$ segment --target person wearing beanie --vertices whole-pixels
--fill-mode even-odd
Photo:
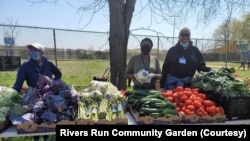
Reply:
[[[19,69],[18,68],[16,80],[12,88],[16,90],[16,91],[20,93],[23,86],[23,82],[24,84],[25,80],[28,87],[28,91],[32,91],[38,87],[37,84],[38,80],[40,76],[46,76],[52,79],[53,80],[57,80],[61,79],[62,75],[61,71],[51,62],[44,56],[45,50],[44,46],[39,43],[28,44],[27,47],[30,59],[22,63],[22,64]],[[44,135],[43,137],[44,141],[49,141],[49,137],[48,135]],[[24,94],[24,98],[29,97],[30,93],[28,92]],[[40,136],[34,136],[34,141],[38,141]],[[33,103],[28,103],[23,101],[22,105],[28,105]],[[34,103],[37,101],[33,101]]]
[[[131,57],[128,63],[126,70],[126,78],[132,80],[134,84],[133,87],[134,90],[139,89],[151,89],[160,90],[161,68],[160,70],[159,60],[154,56],[150,54],[153,46],[153,43],[151,39],[149,38],[145,38],[141,41],[140,45],[141,53],[137,55]]]
[[[196,71],[202,71],[206,72],[211,70],[211,68],[210,67],[206,67],[206,64],[201,53],[197,47],[193,45],[191,39],[190,40],[191,34],[189,28],[185,27],[180,30],[179,35],[179,40],[177,44],[169,49],[167,53],[162,67],[162,71],[161,88],[164,88],[164,90],[172,90],[178,86],[186,87],[190,87],[192,79]]]

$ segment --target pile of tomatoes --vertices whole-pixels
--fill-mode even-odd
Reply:
[[[212,116],[218,114],[224,114],[224,110],[223,107],[219,106],[216,106],[216,104],[214,101],[207,99],[206,95],[204,93],[200,93],[200,90],[197,88],[184,88],[180,86],[179,86],[172,90],[167,90],[162,92],[162,96],[163,96],[176,105],[176,109],[180,114],[185,115],[190,115],[195,114],[199,116],[203,116],[208,115]]]

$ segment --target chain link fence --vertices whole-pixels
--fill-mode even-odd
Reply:
[[[37,42],[43,44],[46,48],[46,56],[50,59],[109,59],[109,32],[100,32],[86,31],[63,29],[48,28],[38,27],[24,26],[12,25],[6,25],[0,24],[0,56],[19,56],[23,59],[28,59],[28,54],[25,46],[30,43]],[[192,38],[193,44],[198,47],[204,56],[205,60],[210,61],[240,61],[244,56],[245,51],[239,50],[235,47],[233,47],[237,49],[231,49],[226,45],[231,44],[231,41],[228,42],[209,39],[198,39]],[[154,44],[152,54],[156,56],[161,60],[164,60],[168,49],[174,45],[178,41],[178,37],[171,37],[148,35],[137,35],[131,34],[128,41],[128,48],[127,57],[128,59],[132,56],[140,52],[140,42],[143,38],[147,37],[151,38]],[[14,39],[14,44],[6,44],[3,39],[7,37],[10,37]]]

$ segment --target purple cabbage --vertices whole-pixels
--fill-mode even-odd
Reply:
[[[42,88],[42,92],[43,94],[47,92],[51,91],[50,85],[46,84],[48,85],[46,85]]]
[[[52,91],[56,92],[56,93],[60,91],[61,90],[69,88],[68,87],[65,82],[64,82],[61,80],[53,80],[51,86]]]
[[[33,107],[33,112],[36,113],[42,112],[43,108],[44,110],[45,104],[44,106],[44,101],[39,101],[35,103]]]
[[[45,86],[47,85],[51,85],[52,81],[52,79],[47,76],[41,75],[40,74],[37,82],[37,85],[40,90],[41,89]]]
[[[56,123],[57,121],[57,115],[54,113],[50,111],[44,111],[42,115],[41,114],[41,119],[43,123]]]
[[[48,96],[53,95],[55,95],[55,92],[53,91],[49,91],[45,93],[44,92],[42,99],[44,102],[46,100]]]
[[[59,91],[59,94],[57,94],[65,99],[70,99],[71,97],[71,90],[70,89],[67,89]]]

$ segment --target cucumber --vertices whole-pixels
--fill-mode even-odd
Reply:
[[[154,107],[160,108],[164,108],[168,105],[167,104],[166,102],[154,102],[156,103],[152,103],[150,104]]]
[[[163,109],[162,113],[165,115],[169,115],[170,114],[174,115],[178,115],[178,112],[174,109],[167,108]]]
[[[155,117],[160,117],[164,114],[160,113],[149,113],[149,117],[150,116],[157,118]]]
[[[163,96],[160,94],[152,94],[154,95],[149,95],[144,98],[152,98],[163,99]]]
[[[164,117],[168,118],[174,115],[172,114],[164,114]]]
[[[162,111],[162,109],[154,108],[147,108],[144,107],[140,109],[145,113],[149,113],[147,114],[154,113],[161,113]]]
[[[151,94],[161,94],[161,91],[157,90],[149,90],[148,93]]]
[[[155,98],[150,98],[150,103],[161,103],[166,102],[164,100]]]
[[[152,105],[154,107],[161,108],[174,109],[175,111],[176,106],[174,104],[167,102],[155,102],[157,103],[153,103],[149,104]]]

